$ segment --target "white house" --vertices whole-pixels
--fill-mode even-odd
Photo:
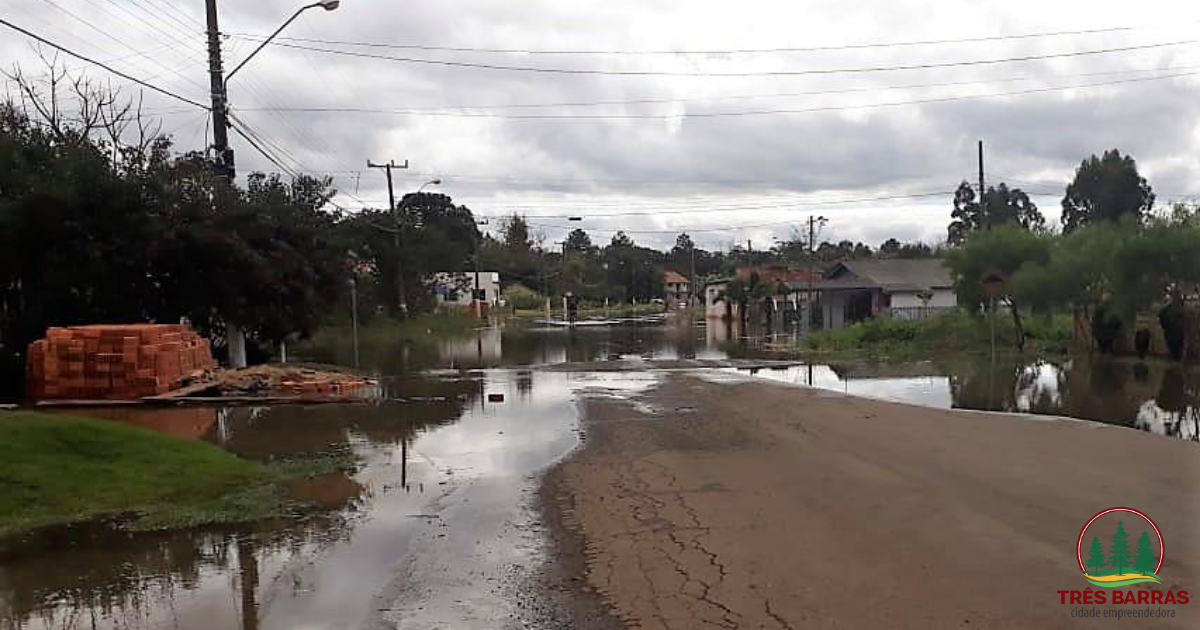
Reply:
[[[432,288],[439,305],[472,307],[472,291],[476,285],[476,275],[478,275],[478,286],[484,300],[489,306],[496,307],[501,297],[500,272],[482,272],[467,271],[465,272],[439,272],[434,274]]]

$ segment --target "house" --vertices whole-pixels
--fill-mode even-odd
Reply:
[[[467,308],[472,307],[472,292],[476,284],[476,276],[478,276],[478,285],[482,301],[491,307],[496,307],[501,296],[500,274],[496,272],[481,272],[467,271],[465,272],[439,272],[434,274],[433,278],[432,289],[440,306],[456,306]]]
[[[733,278],[720,278],[705,283],[704,288],[705,308],[706,320],[725,320],[732,319],[734,306],[724,299],[724,291]]]
[[[836,328],[875,317],[889,317],[905,319],[919,319],[957,307],[957,300],[950,271],[941,259],[887,259],[881,260],[847,261],[838,264],[827,272],[819,285],[823,324],[825,328]],[[791,285],[798,290],[803,287]]]
[[[666,270],[664,274],[664,282],[665,286],[664,297],[664,301],[668,310],[678,310],[686,307],[690,304],[692,295],[691,282],[687,277],[672,270]]]
[[[769,310],[774,311],[800,308],[799,304],[806,301],[806,289],[809,282],[810,272],[806,270],[796,270],[780,265],[773,266],[749,267],[738,268],[734,276],[713,280],[705,284],[704,291],[706,314],[706,319],[737,319],[740,305],[730,303],[724,299],[725,290],[732,281],[739,280],[747,285],[755,281],[772,289],[771,305]],[[819,287],[820,277],[819,273],[812,273],[813,285]],[[795,287],[802,287],[798,291]]]

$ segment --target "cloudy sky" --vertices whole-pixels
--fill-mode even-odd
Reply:
[[[551,243],[578,226],[605,242],[620,228],[645,245],[666,246],[683,230],[709,249],[750,241],[756,249],[791,235],[810,214],[829,218],[822,237],[878,243],[890,237],[931,242],[943,239],[953,190],[962,179],[976,180],[976,141],[985,140],[988,183],[1003,181],[1031,192],[1049,220],[1057,219],[1062,189],[1082,157],[1115,147],[1132,154],[1162,200],[1200,195],[1200,8],[1190,2],[1147,0],[1138,3],[880,0],[873,2],[743,0],[735,3],[691,0],[462,0],[454,2],[343,0],[338,11],[307,11],[228,84],[233,112],[290,171],[332,175],[343,207],[386,206],[385,178],[366,161],[409,160],[410,170],[398,172],[398,189],[411,190],[436,177],[442,190],[486,218],[522,212]],[[0,18],[192,100],[208,102],[203,0],[0,0]],[[233,67],[301,4],[284,0],[224,1],[219,7],[226,69]],[[210,131],[206,111],[148,92],[145,102],[183,149],[202,148]],[[8,30],[0,39],[0,62],[32,72],[39,68],[32,40]],[[280,169],[235,135],[239,171]],[[72,59],[69,66],[137,95],[136,85]]]

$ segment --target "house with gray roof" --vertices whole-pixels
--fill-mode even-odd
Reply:
[[[823,328],[840,328],[852,323],[878,317],[890,317],[908,319],[923,318],[957,307],[957,300],[950,271],[941,259],[883,259],[841,262],[828,271],[819,285]]]

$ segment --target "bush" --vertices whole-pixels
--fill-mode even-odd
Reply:
[[[1102,305],[1097,307],[1093,314],[1092,323],[1092,334],[1100,351],[1104,353],[1111,353],[1117,340],[1121,338],[1123,329],[1123,324],[1119,316],[1109,308]]]
[[[1174,302],[1161,309],[1159,313],[1159,321],[1164,333],[1164,338],[1173,359],[1178,361],[1182,359],[1187,335],[1186,324],[1187,317],[1186,308],[1181,304]]]
[[[1136,351],[1140,359],[1145,359],[1148,354],[1151,342],[1151,334],[1149,330],[1145,328],[1139,328],[1135,334],[1135,345]]]
[[[533,310],[541,308],[544,304],[544,298],[536,292],[522,285],[517,284],[510,287],[506,290],[504,296],[506,301],[512,306],[517,309],[524,310]]]

